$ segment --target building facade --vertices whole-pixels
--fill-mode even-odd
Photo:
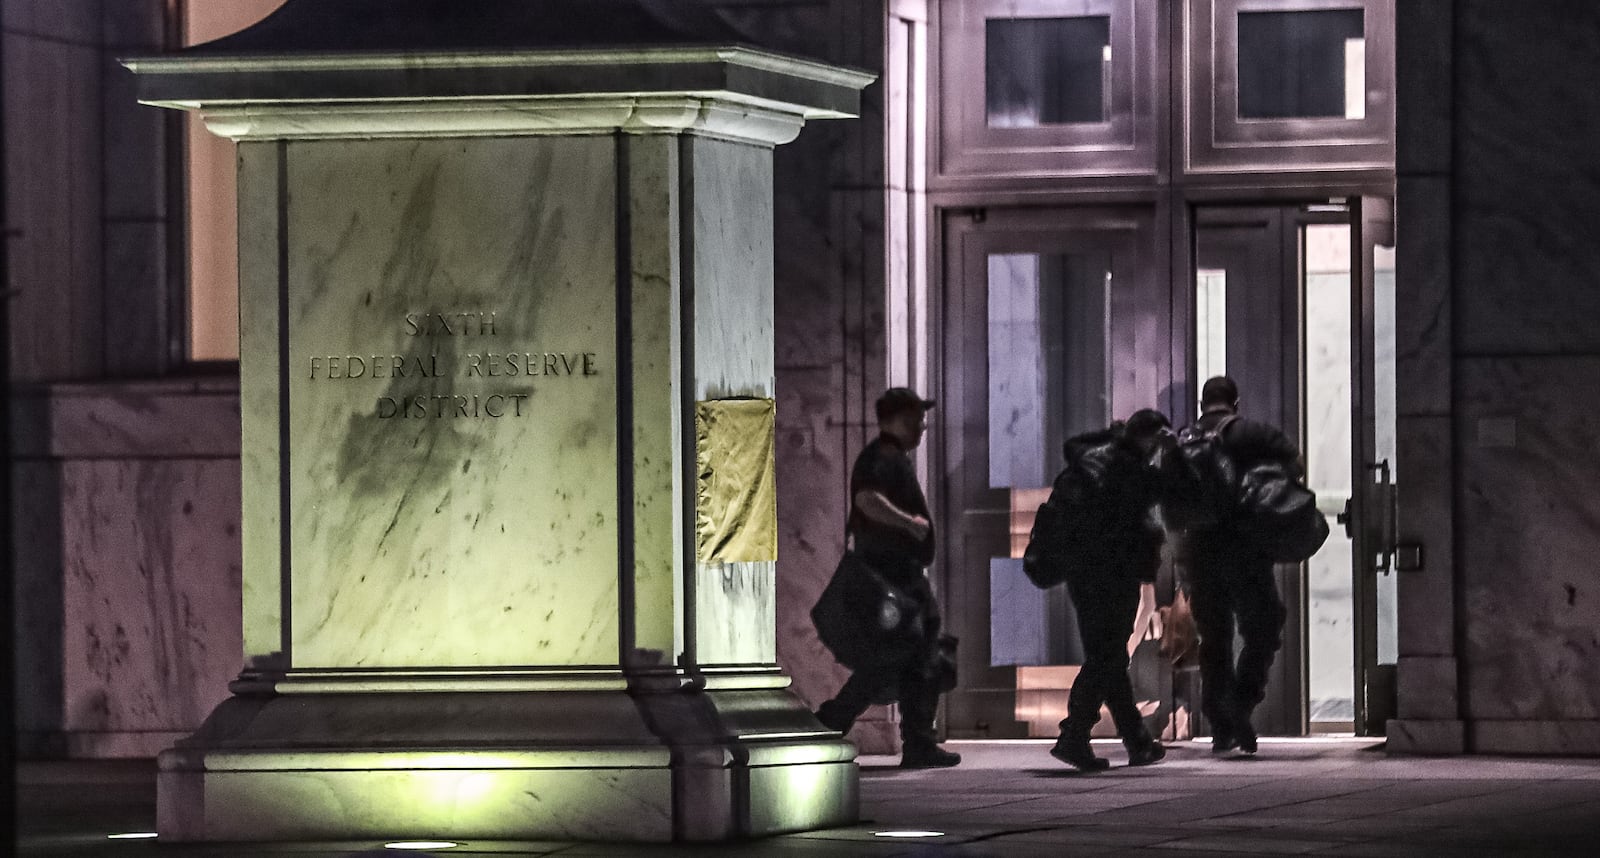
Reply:
[[[1270,732],[1387,734],[1391,751],[1600,754],[1600,573],[1588,559],[1600,545],[1596,408],[1600,403],[1600,251],[1587,239],[1600,214],[1591,150],[1600,138],[1598,11],[1574,0],[1508,4],[1484,0],[706,0],[759,45],[878,72],[858,121],[819,124],[776,153],[779,546],[778,657],[804,699],[820,703],[846,676],[816,640],[807,615],[843,548],[849,465],[874,432],[871,404],[885,385],[908,383],[941,401],[919,461],[943,543],[932,573],[961,648],[962,687],[947,698],[941,727],[958,738],[1052,736],[1074,671],[1071,605],[1022,585],[1014,556],[1064,435],[1152,405],[1188,421],[1200,379],[1221,370],[1240,378],[1247,408],[1282,424],[1299,441],[1336,536],[1312,563],[1279,571],[1291,618],[1265,714]],[[149,757],[197,727],[241,668],[237,364],[229,362],[228,150],[206,150],[180,117],[137,104],[121,57],[162,50],[238,28],[204,1],[7,0],[3,10],[6,196],[18,740],[27,754]],[[1153,724],[1174,738],[1195,734],[1193,670],[1164,654],[1150,627],[1135,649],[1136,680]],[[865,751],[893,748],[893,713],[880,710],[853,734]],[[1184,578],[1176,559],[1157,586],[1156,605],[1170,606]]]

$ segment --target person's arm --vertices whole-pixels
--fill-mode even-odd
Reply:
[[[883,495],[877,491],[865,489],[857,492],[854,499],[857,509],[867,518],[875,523],[902,531],[919,543],[925,540],[930,532],[931,526],[926,518],[905,512],[894,505]]]
[[[1163,629],[1160,615],[1158,611],[1154,583],[1142,582],[1140,588],[1140,597],[1132,632],[1127,643],[1127,648],[1130,658],[1143,640],[1158,640],[1162,637]]]

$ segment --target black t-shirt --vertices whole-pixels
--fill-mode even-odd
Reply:
[[[895,507],[908,514],[929,518],[929,510],[909,455],[892,436],[882,434],[864,448],[854,464],[850,481],[851,507],[846,528],[854,538],[855,552],[870,560],[927,566],[934,556],[934,538],[931,527],[927,538],[920,543],[901,530],[874,522],[861,512],[854,499],[861,491],[876,491]]]

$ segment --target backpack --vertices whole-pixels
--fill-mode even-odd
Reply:
[[[1111,510],[1107,500],[1107,462],[1104,456],[1092,451],[1073,460],[1055,479],[1050,497],[1038,508],[1023,559],[1023,570],[1035,587],[1045,589],[1097,572],[1103,567],[1105,558],[1100,556]]]
[[[1239,417],[1229,414],[1208,431],[1191,424],[1180,433],[1176,449],[1169,454],[1163,466],[1166,479],[1160,507],[1164,523],[1173,530],[1189,530],[1213,528],[1231,519],[1237,513],[1240,481],[1235,464],[1223,448],[1221,433]]]

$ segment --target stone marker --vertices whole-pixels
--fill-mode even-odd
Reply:
[[[293,0],[247,32],[170,55],[130,60],[145,103],[196,111],[214,132],[238,140],[239,179],[245,670],[203,728],[160,757],[158,829],[167,840],[492,839],[717,840],[853,823],[858,815],[854,747],[818,726],[776,665],[774,605],[772,148],[796,137],[806,119],[852,117],[870,75],[751,48],[689,5],[642,1]]]

